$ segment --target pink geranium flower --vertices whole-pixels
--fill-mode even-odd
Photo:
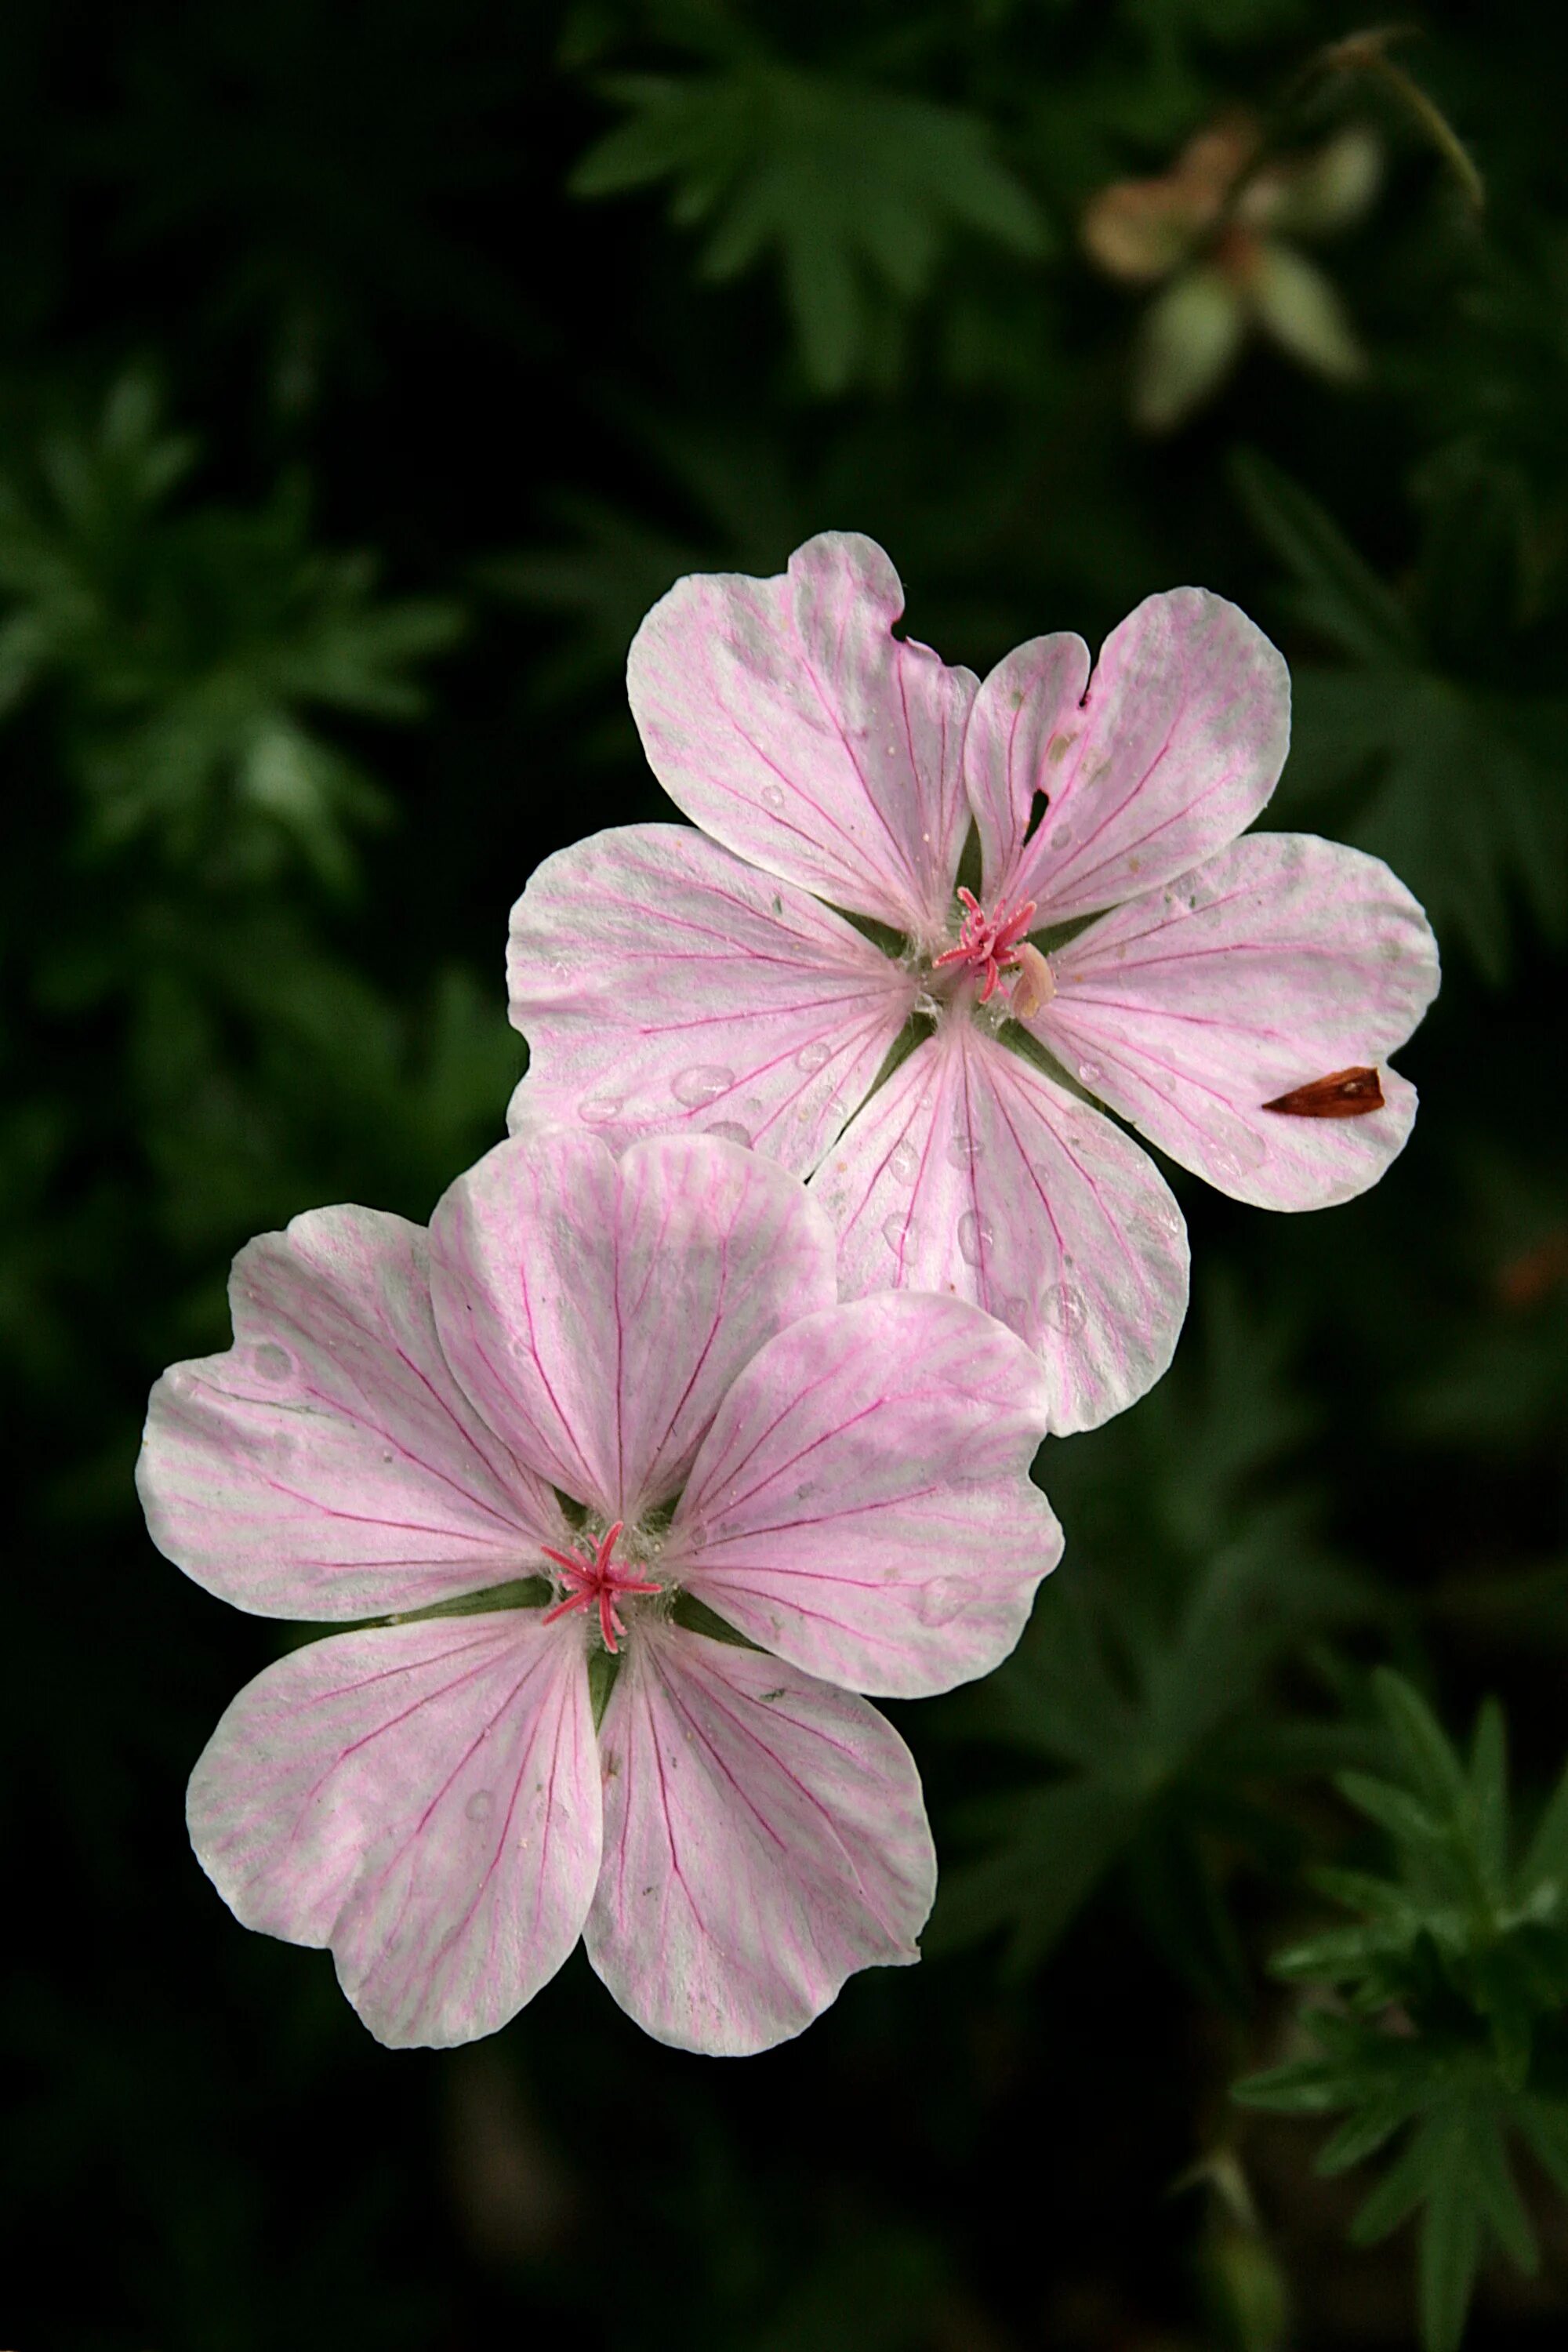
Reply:
[[[1061,1536],[1026,1470],[1047,1421],[1043,1368],[1009,1331],[961,1301],[910,1295],[837,1305],[832,1229],[798,1183],[768,1160],[700,1137],[651,1139],[616,1160],[594,1136],[548,1131],[497,1149],[444,1196],[429,1231],[354,1206],[317,1212],[243,1250],[233,1273],[234,1348],[169,1371],[153,1391],[139,1478],[153,1538],[193,1579],[248,1612],[320,1621],[387,1620],[310,1643],[265,1670],[230,1706],[191,1779],[188,1822],[201,1863],[245,1924],[334,1954],[341,1982],[371,2029],[388,2044],[455,2044],[500,2027],[555,1972],[578,1939],[622,2007],[661,2041],[712,2052],[752,2052],[801,2031],[858,1968],[911,1961],[934,1887],[934,1858],[913,1759],[862,1692],[920,1696],[987,1671],[1014,1643]]]
[[[1410,1132],[1415,1090],[1385,1066],[1436,992],[1436,950],[1420,908],[1380,861],[1307,835],[1239,835],[1268,801],[1288,748],[1289,678],[1280,655],[1235,606],[1194,588],[1150,598],[1110,635],[1094,669],[1078,636],[1040,637],[1012,653],[984,682],[891,634],[903,594],[888,558],[866,538],[826,533],[799,550],[782,578],[688,577],[648,614],[630,651],[629,698],[653,771],[698,830],[658,824],[600,833],[545,862],[514,909],[509,967],[511,1009],[532,1055],[512,1117],[582,1119],[614,1141],[694,1125],[751,1142],[811,1181],[840,1236],[840,1285],[854,1296],[901,1286],[959,1294],[999,1315],[1048,1361],[1059,1429],[1095,1425],[1141,1395],[1168,1363],[1186,1302],[1185,1227],[1157,1168],[1107,1110],[1237,1200],[1298,1210],[1346,1200],[1377,1180]],[[976,870],[960,874],[973,824]]]

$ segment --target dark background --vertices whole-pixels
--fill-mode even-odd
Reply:
[[[784,0],[770,7],[421,0],[100,7],[10,0],[0,20],[0,1362],[15,1526],[5,1553],[3,2341],[21,2352],[213,2352],[531,2342],[744,2352],[1260,2352],[1415,2343],[1409,2231],[1357,2252],[1343,2233],[1365,2180],[1315,2177],[1319,2128],[1236,2108],[1229,2084],[1289,2047],[1292,2005],[1265,1962],[1324,1908],[1301,1873],[1359,1837],[1329,1776],[1374,1742],[1368,1670],[1398,1662],[1462,1735],[1485,1691],[1502,1694],[1525,1817],[1563,1764],[1568,1634],[1563,1446],[1568,1334],[1562,956],[1568,922],[1568,252],[1563,13],[1526,0],[1434,8],[1392,57],[1468,145],[1488,184],[1479,213],[1433,125],[1379,67],[1311,68],[1353,13],[1280,0]],[[577,1958],[505,2034],[457,2055],[382,2052],[335,1992],[330,1961],[240,1931],[185,1846],[182,1784],[218,1713],[279,1638],[189,1587],[145,1542],[130,1483],[146,1386],[165,1362],[225,1344],[225,1268],[239,1242],[310,1205],[351,1198],[418,1215],[499,1131],[523,1048],[503,1021],[506,910],[539,858],[588,829],[665,814],[626,713],[620,665],[640,614],[683,570],[773,568],[823,527],[869,530],[901,569],[914,633],[976,668],[1051,627],[1098,637],[1148,592],[1193,580],[1238,599],[1286,647],[1298,680],[1297,748],[1271,816],[1386,854],[1432,909],[1446,959],[1443,997],[1402,1061],[1425,1098],[1411,1149],[1370,1198],[1318,1217],[1267,1218],[1177,1180],[1194,1237],[1194,1307],[1174,1373],[1122,1423],[1046,1454],[1069,1549],[1018,1662],[979,1692],[897,1713],[925,1772],[947,1875],[921,1969],[859,1978],[800,2043],[747,2063],[687,2058],[641,2039]],[[1360,121],[1382,142],[1384,182],[1361,220],[1311,249],[1354,319],[1366,368],[1340,384],[1258,342],[1177,433],[1141,435],[1128,419],[1143,295],[1097,274],[1077,235],[1085,202],[1240,105],[1289,152]],[[1557,2346],[1568,2314],[1568,2217],[1528,2160],[1519,2175],[1545,2250],[1536,2281],[1487,2266],[1469,2342]]]

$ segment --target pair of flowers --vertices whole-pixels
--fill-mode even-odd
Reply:
[[[507,1140],[453,1186],[424,1231],[355,1207],[308,1214],[236,1261],[232,1350],[170,1371],[154,1390],[140,1477],[154,1539],[188,1574],[244,1609],[354,1628],[291,1653],[240,1693],[195,1771],[188,1811],[198,1856],[242,1921],[332,1951],[348,1996],[384,2042],[450,2044],[499,2027],[556,1970],[579,1937],[617,2000],[659,2039],[704,2051],[751,2052],[801,2030],[858,1967],[913,1959],[935,1865],[913,1760],[868,1696],[921,1696],[987,1672],[1013,1645],[1062,1538],[1028,1468],[1042,1435],[1095,1425],[1141,1395],[1169,1362],[1186,1300],[1185,1229],[1164,1180],[1103,1105],[1236,1198],[1295,1209],[1346,1198],[1376,1179],[1409,1133],[1415,1094],[1384,1065],[1431,1000],[1437,965],[1421,910],[1378,862],[1310,838],[1238,835],[1273,790],[1288,741],[1288,678],[1279,655],[1233,606],[1191,589],[1150,600],[1089,659],[1076,637],[1036,639],[981,682],[892,634],[902,595],[888,559],[866,540],[829,533],[800,551],[781,580],[688,579],[651,613],[631,651],[631,699],[654,772],[695,824],[603,833],[546,861],[515,910],[509,965],[513,1015],[532,1047]]]

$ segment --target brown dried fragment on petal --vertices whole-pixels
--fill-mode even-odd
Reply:
[[[1362,1116],[1383,1108],[1384,1099],[1377,1069],[1365,1066],[1354,1066],[1336,1071],[1264,1103],[1260,1108],[1272,1112],[1304,1118],[1345,1118]]]

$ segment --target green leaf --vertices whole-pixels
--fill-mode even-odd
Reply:
[[[1233,2086],[1232,2095],[1239,2103],[1279,2113],[1300,2116],[1326,2115],[1343,2105],[1350,2095],[1342,2070],[1327,2060],[1307,2058],[1247,2076]]]
[[[1373,1692],[1393,1732],[1411,1777],[1412,1786],[1439,1817],[1463,1801],[1468,1792],[1466,1775],[1459,1759],[1428,1705],[1404,1677],[1386,1668],[1378,1668],[1373,1677]]]
[[[1466,2155],[1472,2195],[1485,2214],[1500,2246],[1521,2271],[1532,2275],[1539,2267],[1539,2250],[1534,2231],[1521,2203],[1505,2150],[1501,2124],[1497,2115],[1472,2107],[1466,2117]]]
[[[1347,1801],[1389,1832],[1400,1843],[1414,1847],[1447,1845],[1450,1834],[1448,1826],[1403,1788],[1362,1772],[1349,1771],[1336,1776],[1336,1785]]]
[[[1518,1900],[1528,1900],[1537,1890],[1549,1885],[1557,1889],[1559,1909],[1568,1909],[1568,1767],[1566,1767],[1542,1814],[1517,1874]]]
[[[1417,665],[1423,656],[1419,638],[1406,609],[1352,546],[1327,511],[1279,466],[1256,449],[1244,449],[1232,459],[1232,478],[1251,522],[1295,578],[1292,608],[1300,620],[1355,660],[1382,665]]]
[[[313,545],[302,485],[290,479],[259,509],[170,504],[191,459],[190,444],[163,433],[153,388],[134,374],[115,386],[89,426],[57,425],[0,474],[0,705],[51,694],[65,766],[87,804],[86,847],[105,857],[148,838],[170,865],[259,878],[300,859],[329,885],[342,888],[353,877],[353,835],[384,817],[385,804],[362,770],[317,729],[322,710],[396,720],[418,715],[424,698],[412,667],[451,644],[462,625],[458,607],[439,600],[378,601],[374,564],[361,555],[325,555]]]
[[[1498,1701],[1489,1698],[1481,1709],[1474,1737],[1469,1778],[1476,1853],[1483,1887],[1494,1905],[1503,1902],[1509,1876],[1510,1818],[1507,1766],[1506,1725]]]
[[[1367,2096],[1358,2113],[1348,2118],[1321,2148],[1316,2158],[1316,2170],[1325,2176],[1333,2176],[1373,2156],[1420,2107],[1423,2085],[1415,2077],[1402,2084],[1387,2086]]]
[[[1037,1963],[1052,1948],[1133,1834],[1138,1817],[1136,1802],[1094,1782],[1073,1780],[973,1807],[957,1826],[984,1832],[994,1849],[984,1860],[949,1864],[940,1879],[936,1908],[921,1941],[932,1955],[981,1939],[1004,1926],[1011,1928],[1006,1964],[1015,1974]]]
[[[1481,2211],[1458,2128],[1452,2126],[1441,2135],[1434,2135],[1429,2143],[1429,2183],[1420,2234],[1419,2263],[1421,2324],[1426,2352],[1458,2352],[1481,2252]]]
[[[716,279],[739,275],[771,255],[779,266],[809,378],[823,391],[838,391],[868,368],[878,294],[908,305],[925,292],[944,247],[961,230],[973,233],[1023,257],[1037,257],[1047,244],[1044,219],[1020,183],[993,158],[985,127],[973,118],[935,103],[752,58],[720,70],[679,76],[621,78],[605,90],[630,116],[580,160],[569,184],[579,196],[602,196],[662,182],[672,183],[671,216],[680,226],[708,228],[702,267]]]
[[[1549,2098],[1540,2094],[1530,2094],[1517,2098],[1511,2105],[1512,2118],[1537,2158],[1564,2197],[1568,2197],[1568,2101]]]
[[[1428,2123],[1418,2127],[1388,2171],[1384,2175],[1358,2210],[1348,2231],[1353,2243],[1364,2246],[1377,2242],[1391,2233],[1431,2196],[1437,2173],[1445,2160],[1442,2144]]]

